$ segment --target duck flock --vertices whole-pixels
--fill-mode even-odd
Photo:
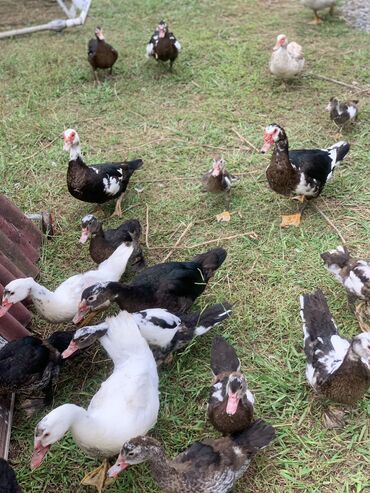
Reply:
[[[46,341],[32,335],[7,343],[0,351],[0,393],[15,393],[29,416],[52,403],[55,385],[66,360],[73,366],[76,356],[92,354],[85,350],[99,342],[113,362],[113,370],[85,409],[69,402],[54,409],[36,423],[31,468],[47,467],[47,455],[52,446],[70,431],[76,444],[89,456],[101,461],[101,465],[82,479],[82,484],[96,487],[100,493],[126,468],[147,461],[153,476],[162,490],[168,493],[223,493],[231,490],[238,479],[245,475],[255,455],[272,442],[278,432],[254,413],[255,398],[249,388],[236,350],[220,335],[214,336],[211,345],[208,419],[221,436],[196,442],[175,458],[169,459],[160,441],[148,435],[155,425],[160,411],[160,402],[158,369],[163,363],[170,364],[175,352],[184,348],[219,324],[227,324],[233,309],[232,300],[224,301],[197,312],[191,311],[192,305],[204,291],[218,269],[222,269],[227,253],[223,247],[214,248],[182,261],[162,263],[148,267],[140,243],[142,229],[139,220],[129,219],[116,229],[104,229],[100,220],[91,213],[82,218],[80,243],[90,241],[89,252],[97,268],[69,277],[52,292],[30,277],[13,280],[5,287],[0,312],[1,317],[16,304],[30,297],[37,315],[52,323],[75,323],[74,329],[54,332]],[[304,338],[304,350],[307,360],[306,377],[315,395],[343,405],[335,410],[328,406],[323,416],[327,427],[343,426],[343,406],[354,406],[366,393],[370,385],[370,335],[369,331],[370,265],[367,261],[353,259],[345,245],[335,246],[332,250],[321,254],[324,265],[347,290],[350,308],[358,319],[362,332],[350,339],[341,336],[331,314],[326,298],[320,290],[299,296]],[[282,227],[299,226],[305,206],[322,193],[327,182],[351,148],[347,142],[340,141],[325,149],[290,150],[285,129],[272,122],[264,131],[262,153],[274,149],[266,174],[269,187],[277,193],[299,200],[298,213],[282,217]],[[64,130],[64,148],[69,154],[67,177],[68,191],[75,199],[97,205],[116,200],[114,215],[122,216],[122,201],[132,175],[144,165],[141,158],[126,162],[87,165],[82,157],[79,134],[74,128]],[[305,66],[302,48],[281,33],[273,50],[270,65],[271,73],[285,81],[299,76]],[[165,21],[160,21],[146,48],[147,56],[169,64],[170,71],[182,48]],[[225,209],[218,220],[230,221],[230,191],[237,179],[227,172],[223,158],[216,156],[211,169],[201,180],[204,191],[225,194]],[[119,53],[105,41],[102,29],[98,27],[88,45],[88,60],[92,67],[95,80],[99,83],[97,69],[107,69],[111,73]],[[328,106],[332,119],[340,128],[356,120],[357,100],[343,103],[332,97]],[[5,460],[0,459],[0,491],[8,493],[20,492],[14,472]],[[315,23],[322,22],[316,11],[334,5],[335,0],[301,0],[315,11]],[[119,305],[116,314],[92,325],[92,319],[112,305]],[[130,283],[121,283],[121,277],[127,270],[132,276]]]

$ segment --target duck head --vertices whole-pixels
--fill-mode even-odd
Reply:
[[[338,98],[332,97],[329,102],[326,108],[326,110],[330,112],[338,108],[339,104]]]
[[[68,129],[63,132],[64,145],[64,150],[69,152],[70,151],[72,147],[77,147],[80,143],[80,139],[78,134],[76,130],[72,129]]]
[[[89,347],[95,343],[99,339],[105,335],[108,329],[108,325],[104,323],[93,326],[86,326],[76,331],[68,347],[63,351],[62,356],[63,359],[69,358],[73,354],[77,351],[85,349]]]
[[[101,224],[99,221],[94,215],[90,214],[89,214],[85,216],[84,216],[81,221],[81,229],[82,227],[81,236],[79,242],[82,244],[84,244],[92,234],[93,237],[101,228]]]
[[[287,45],[288,43],[288,42],[287,38],[285,34],[279,34],[277,37],[276,43],[274,47],[273,46],[273,51],[275,51],[282,47]]]
[[[260,151],[263,154],[268,152],[271,147],[273,145],[281,140],[285,140],[286,139],[286,135],[284,129],[278,125],[274,123],[266,127],[264,133],[264,144]]]
[[[107,472],[107,477],[116,477],[125,469],[129,466],[145,462],[151,456],[158,453],[161,448],[160,444],[153,438],[145,436],[140,436],[125,442],[115,463]]]
[[[352,341],[351,347],[352,351],[349,353],[349,357],[355,359],[359,358],[362,362],[367,368],[370,373],[370,332],[364,332],[354,337]]]
[[[2,304],[0,308],[0,317],[4,316],[8,311],[12,305],[23,300],[29,296],[31,291],[32,286],[34,282],[33,278],[24,278],[16,279],[7,284],[4,289],[2,300]]]
[[[82,294],[77,314],[73,317],[73,321],[76,325],[83,320],[87,314],[93,311],[96,311],[110,307],[111,302],[114,298],[114,294],[109,287],[115,283],[107,282],[102,282],[91,286],[85,289]]]
[[[338,246],[337,248],[323,253],[320,255],[324,263],[325,268],[330,272],[332,272],[340,281],[340,273],[341,269],[347,265],[350,259],[350,255],[348,249],[344,246]]]
[[[159,32],[159,38],[164,38],[166,35],[168,31],[168,27],[167,23],[163,20],[161,20],[157,28],[157,29]]]
[[[95,30],[95,34],[96,38],[100,40],[104,40],[105,39],[102,28],[98,26]]]
[[[223,158],[221,157],[216,157],[213,161],[213,165],[212,176],[216,177],[220,175],[221,175],[224,170],[225,166],[225,162]]]
[[[229,375],[228,381],[226,385],[226,395],[227,400],[226,413],[229,415],[234,415],[237,411],[238,405],[241,399],[245,393],[247,389],[247,384],[245,378],[242,374],[238,372],[234,372]]]

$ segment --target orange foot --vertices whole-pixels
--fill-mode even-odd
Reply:
[[[285,227],[296,226],[296,227],[300,226],[302,214],[299,211],[298,213],[291,215],[286,215],[282,216],[282,220],[280,225],[281,227]]]
[[[307,23],[313,25],[318,25],[322,23],[322,19],[316,14],[315,13],[315,18],[311,21]]]
[[[300,195],[292,197],[292,200],[295,200],[301,202],[302,204],[304,203],[306,199],[304,195]]]

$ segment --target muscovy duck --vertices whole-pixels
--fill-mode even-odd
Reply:
[[[146,53],[147,57],[153,56],[157,60],[166,61],[170,60],[170,69],[172,69],[172,66],[178,55],[181,50],[181,45],[176,39],[173,33],[168,31],[168,26],[166,22],[162,20],[153,34],[146,48]]]
[[[212,343],[211,356],[211,367],[214,377],[211,388],[208,404],[208,417],[215,428],[222,433],[233,433],[241,431],[247,427],[253,420],[254,395],[248,390],[246,378],[240,371],[241,364],[234,348],[221,336],[215,336]]]
[[[307,359],[306,377],[309,383],[316,392],[323,397],[344,404],[352,405],[364,396],[370,386],[370,333],[362,333],[354,337],[350,341],[340,336],[336,325],[331,314],[325,297],[321,291],[317,290],[314,294],[307,294],[300,297],[301,311],[301,317],[303,322],[304,342],[304,349]]]
[[[287,36],[284,34],[277,35],[277,40],[272,53],[269,67],[272,74],[278,78],[285,80],[293,79],[303,71],[305,61],[302,48],[297,42],[288,42]]]
[[[115,317],[111,317],[106,320],[109,327],[100,338],[100,342],[114,363],[113,373],[102,383],[100,388],[91,400],[87,409],[71,404],[65,404],[56,408],[43,418],[36,426],[33,455],[31,461],[31,468],[35,469],[41,465],[50,447],[70,431],[77,445],[91,457],[104,459],[102,466],[85,476],[81,484],[95,486],[100,493],[105,486],[106,474],[108,467],[107,459],[119,453],[122,443],[139,435],[145,434],[156,424],[159,408],[158,376],[156,363],[147,343],[140,333],[133,317],[123,310]]]
[[[36,310],[40,316],[49,321],[55,323],[71,321],[77,312],[82,294],[87,287],[94,285],[98,282],[111,281],[118,281],[125,271],[127,263],[133,251],[133,247],[132,243],[128,246],[123,242],[113,253],[110,257],[99,265],[96,270],[91,270],[84,273],[75,275],[62,282],[54,291],[50,291],[46,288],[35,281],[32,277],[16,279],[7,284],[4,289],[2,301],[2,305],[0,308],[0,317],[4,315],[10,309],[12,305],[25,299],[30,296]]]
[[[85,202],[101,204],[111,200],[117,199],[114,215],[122,216],[121,203],[131,177],[134,172],[142,166],[143,162],[141,159],[112,163],[105,163],[98,165],[89,166],[84,163],[81,152],[79,136],[75,129],[67,129],[64,133],[64,150],[70,152],[70,157],[67,175],[67,184],[70,194],[77,199]]]
[[[345,102],[339,102],[338,98],[333,97],[330,100],[326,110],[330,112],[330,118],[335,124],[341,128],[348,123],[353,122],[357,119],[358,111],[358,100],[352,100]]]
[[[8,342],[0,351],[0,393],[10,393],[14,392],[23,396],[33,396],[34,392],[43,391],[44,398],[34,398],[25,400],[22,406],[29,415],[41,407],[50,405],[53,397],[53,388],[58,376],[63,360],[60,354],[67,349],[73,337],[75,331],[59,331],[54,333],[45,341],[35,336],[28,336]]]
[[[12,468],[6,460],[0,457],[0,493],[23,493],[20,487],[18,484],[14,470]]]
[[[189,314],[184,314],[177,316],[164,309],[156,308],[133,313],[132,315],[142,335],[150,346],[158,366],[165,362],[171,361],[173,353],[187,346],[195,337],[206,333],[215,326],[231,315],[231,306],[228,302],[211,306],[203,311]],[[104,322],[99,325],[99,331],[95,332],[93,327],[84,327],[77,330],[68,348],[63,354],[63,357],[68,357],[79,349],[84,349],[94,343],[96,337],[100,337],[109,328],[108,323]]]
[[[162,446],[158,441],[150,437],[141,436],[127,441],[122,448],[115,465],[108,470],[108,477],[115,477],[122,471],[131,465],[147,462],[154,478],[165,493],[225,493],[231,491],[236,481],[245,474],[251,462],[259,450],[265,448],[275,437],[275,429],[263,421],[259,420],[240,433],[217,439],[206,439],[201,442],[195,442],[190,447],[173,459],[168,459]]]
[[[347,142],[341,141],[326,149],[315,149],[289,150],[288,139],[284,129],[280,126],[274,123],[266,127],[264,134],[264,143],[260,153],[266,153],[274,144],[274,149],[270,164],[266,171],[267,180],[271,189],[280,194],[288,196],[295,195],[302,204],[298,213],[290,216],[283,216],[281,226],[299,226],[301,221],[302,213],[308,201],[319,196],[328,180],[332,177],[334,170],[344,158],[351,148]]]
[[[317,12],[326,8],[330,8],[330,13],[332,16],[334,12],[334,8],[336,4],[336,0],[301,0],[301,3],[305,6],[312,9],[314,13],[315,17],[314,20],[313,20],[308,23],[313,24],[319,24],[322,22],[322,18],[319,16]]]
[[[221,157],[216,157],[213,161],[213,165],[210,171],[203,175],[202,179],[203,191],[213,193],[224,193],[225,205],[225,211],[222,213],[216,216],[217,220],[222,221],[230,221],[230,206],[231,186],[237,181],[236,177],[229,174],[225,167],[225,160]]]
[[[99,283],[85,290],[82,294],[78,312],[74,318],[74,323],[80,323],[89,312],[108,308],[112,302],[116,302],[122,310],[126,310],[130,313],[155,307],[165,308],[174,313],[182,313],[187,311],[193,303],[204,291],[210,279],[225,260],[227,253],[223,248],[216,248],[196,256],[191,262],[171,262],[159,264],[143,270],[133,280],[130,284],[121,284],[117,282],[107,282]]]
[[[80,239],[80,243],[84,243],[90,238],[89,250],[91,258],[98,264],[102,262],[109,257],[118,246],[124,242],[128,245],[131,241],[134,246],[134,250],[129,260],[129,266],[131,270],[136,272],[142,270],[145,266],[145,259],[140,244],[140,240],[142,229],[139,221],[135,219],[128,220],[121,224],[118,228],[114,229],[103,230],[102,223],[93,214],[87,214],[81,221],[82,230]]]
[[[359,320],[362,330],[370,331],[370,328],[365,319],[370,323],[370,262],[365,260],[355,260],[351,258],[349,251],[345,246],[338,246],[336,249],[322,253],[321,257],[324,261],[325,266],[345,288],[347,292],[348,301],[351,308],[356,314]],[[356,306],[358,300],[361,302]]]
[[[95,30],[95,38],[90,39],[88,43],[88,60],[93,70],[95,80],[100,83],[97,73],[97,69],[109,69],[109,74],[112,75],[112,68],[118,57],[118,52],[109,44],[105,40],[102,29],[98,26]]]

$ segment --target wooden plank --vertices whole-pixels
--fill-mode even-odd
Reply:
[[[6,459],[8,458],[10,439],[13,414],[15,394],[7,396],[0,396],[0,457]]]

